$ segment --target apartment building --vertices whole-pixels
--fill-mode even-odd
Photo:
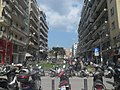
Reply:
[[[0,61],[2,64],[7,63],[22,63],[26,58],[26,53],[28,53],[32,56],[34,60],[38,60],[39,58],[40,48],[41,50],[40,45],[42,45],[45,51],[46,49],[47,51],[48,33],[48,29],[47,24],[43,23],[43,29],[39,29],[41,28],[41,24],[40,24],[42,19],[40,19],[41,15],[39,14],[41,14],[38,6],[36,0],[0,0]],[[42,22],[47,22],[43,14],[43,16],[44,18]],[[42,44],[41,42],[42,40]]]
[[[40,23],[39,27],[40,25],[39,30],[40,34],[39,39],[40,37],[39,41],[39,45],[40,51],[39,53],[40,59],[46,58],[48,49],[48,29],[49,29],[47,25],[46,16],[44,12],[39,9],[40,11],[39,10],[40,16],[39,20],[40,18],[39,22],[40,21],[39,25]]]
[[[36,0],[29,0],[29,16],[30,14],[29,21],[29,42],[27,51],[33,56],[35,60],[39,59],[37,58],[39,49],[39,28],[38,30],[39,26],[39,13],[38,6]]]
[[[38,5],[36,0],[29,0],[29,37],[28,35],[29,39],[28,43],[27,52],[30,53],[33,57],[33,59],[38,61],[39,60],[42,58],[46,58],[44,57],[47,56],[48,40],[48,28],[46,20],[46,16],[44,12],[40,10],[39,6]]]
[[[110,57],[107,57],[109,53],[109,49],[111,48],[110,41],[110,29],[108,15],[109,15],[108,12],[109,12],[108,9],[108,1],[111,1],[109,0],[84,0],[84,4],[82,9],[80,23],[79,21],[78,34],[78,55],[82,57],[86,60],[90,60],[95,57],[100,59],[101,60],[106,60]],[[97,49],[99,53],[96,57],[94,52],[96,48],[97,48]]]
[[[109,24],[110,31],[111,41],[111,47],[114,48],[118,49],[119,51],[120,43],[120,0],[107,0],[108,10]]]
[[[25,48],[27,47],[25,47],[27,43],[27,34],[29,29],[28,24],[28,19],[29,15],[28,12],[29,8],[28,10],[28,1],[30,0],[0,0],[0,59],[2,64],[6,63],[10,63],[15,62],[13,63],[20,62],[23,60],[24,60],[25,54]]]

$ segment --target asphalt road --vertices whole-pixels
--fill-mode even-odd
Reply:
[[[71,89],[72,90],[80,90],[84,89],[84,79],[87,79],[87,84],[88,88],[87,86],[88,90],[92,90],[93,80],[93,78],[92,77],[86,78],[72,77],[71,79],[70,77]],[[42,77],[42,84],[41,82],[42,86],[43,89],[41,90],[52,90],[52,80],[56,81],[54,82],[55,86],[55,90],[59,89],[58,88],[59,80],[59,78],[52,78],[48,76],[44,77]],[[113,88],[113,86],[107,83],[106,82],[106,81],[113,82],[113,79],[104,78],[104,83],[106,87],[108,90],[112,90]]]
[[[84,89],[84,79],[87,79],[87,84],[88,88],[87,86],[88,90],[92,90],[93,80],[93,78],[92,77],[86,78],[72,77],[71,79],[70,77],[71,89],[72,90],[80,90]],[[46,77],[41,77],[42,82],[41,80],[42,88],[42,90],[52,90],[52,80],[54,80],[55,88],[55,90],[58,90],[59,78],[55,78],[57,77],[53,78],[49,77],[50,76],[44,76]],[[106,83],[106,81],[111,82],[113,82],[113,79],[104,78],[104,83],[106,87],[108,90],[112,90],[113,88],[114,87],[110,84]],[[1,79],[2,77],[3,76],[0,76]],[[5,77],[3,75],[4,79]]]

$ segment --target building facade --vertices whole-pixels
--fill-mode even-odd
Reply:
[[[8,62],[9,63],[16,62],[14,63],[18,62],[22,62],[20,61],[24,60],[25,54],[24,50],[27,43],[26,44],[27,40],[27,34],[29,29],[28,28],[28,16],[29,18],[28,9],[28,1],[30,0],[0,0],[0,58],[2,59],[0,59],[2,63]]]
[[[32,55],[34,60],[37,60],[38,59],[37,55],[38,57],[39,45],[39,11],[38,6],[36,0],[29,0],[29,42],[28,40],[29,44],[28,42],[27,52],[28,52]]]
[[[111,48],[110,41],[111,41],[110,38],[111,34],[110,33],[109,19],[108,15],[109,17],[108,5],[108,1],[112,1],[110,0],[94,0],[88,1],[90,0],[84,0],[84,4],[82,9],[80,23],[79,21],[78,34],[78,55],[84,58],[84,60],[89,61],[87,60],[92,60],[94,57],[98,63],[98,59],[97,61],[98,58],[100,62],[104,60],[106,60],[110,57],[107,57],[109,53],[109,49]],[[95,56],[95,52],[94,54],[96,47],[99,53],[99,55]]]
[[[33,59],[38,60],[39,58],[38,59],[40,48],[41,41],[40,43],[41,36],[40,38],[41,33],[43,33],[40,29],[40,22],[41,22],[40,18],[40,14],[41,14],[38,6],[36,0],[0,0],[0,61],[2,64],[7,63],[21,63],[25,60],[26,56],[26,53],[30,53],[33,57]],[[47,35],[46,35],[46,39],[43,39],[44,42],[46,42],[44,47],[47,48]],[[47,34],[49,33],[45,33]]]
[[[108,6],[108,10],[109,24],[110,32],[111,40],[111,44],[112,48],[114,48],[119,49],[120,45],[120,1],[118,0],[107,0]]]
[[[72,58],[77,58],[77,51],[78,43],[74,43],[72,46]]]
[[[39,53],[40,59],[45,59],[47,57],[48,49],[48,29],[49,29],[47,25],[46,16],[44,12],[39,9],[40,11],[39,10],[40,16],[39,20],[40,19],[39,27],[40,25],[39,30],[40,33],[39,38],[40,38],[39,41],[39,46],[40,50]]]

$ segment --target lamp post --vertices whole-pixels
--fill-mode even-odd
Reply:
[[[100,33],[100,60],[101,64],[103,61],[102,48],[102,33]]]

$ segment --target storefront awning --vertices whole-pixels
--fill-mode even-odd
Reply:
[[[34,56],[29,53],[26,53],[25,56],[28,57],[32,57]]]

